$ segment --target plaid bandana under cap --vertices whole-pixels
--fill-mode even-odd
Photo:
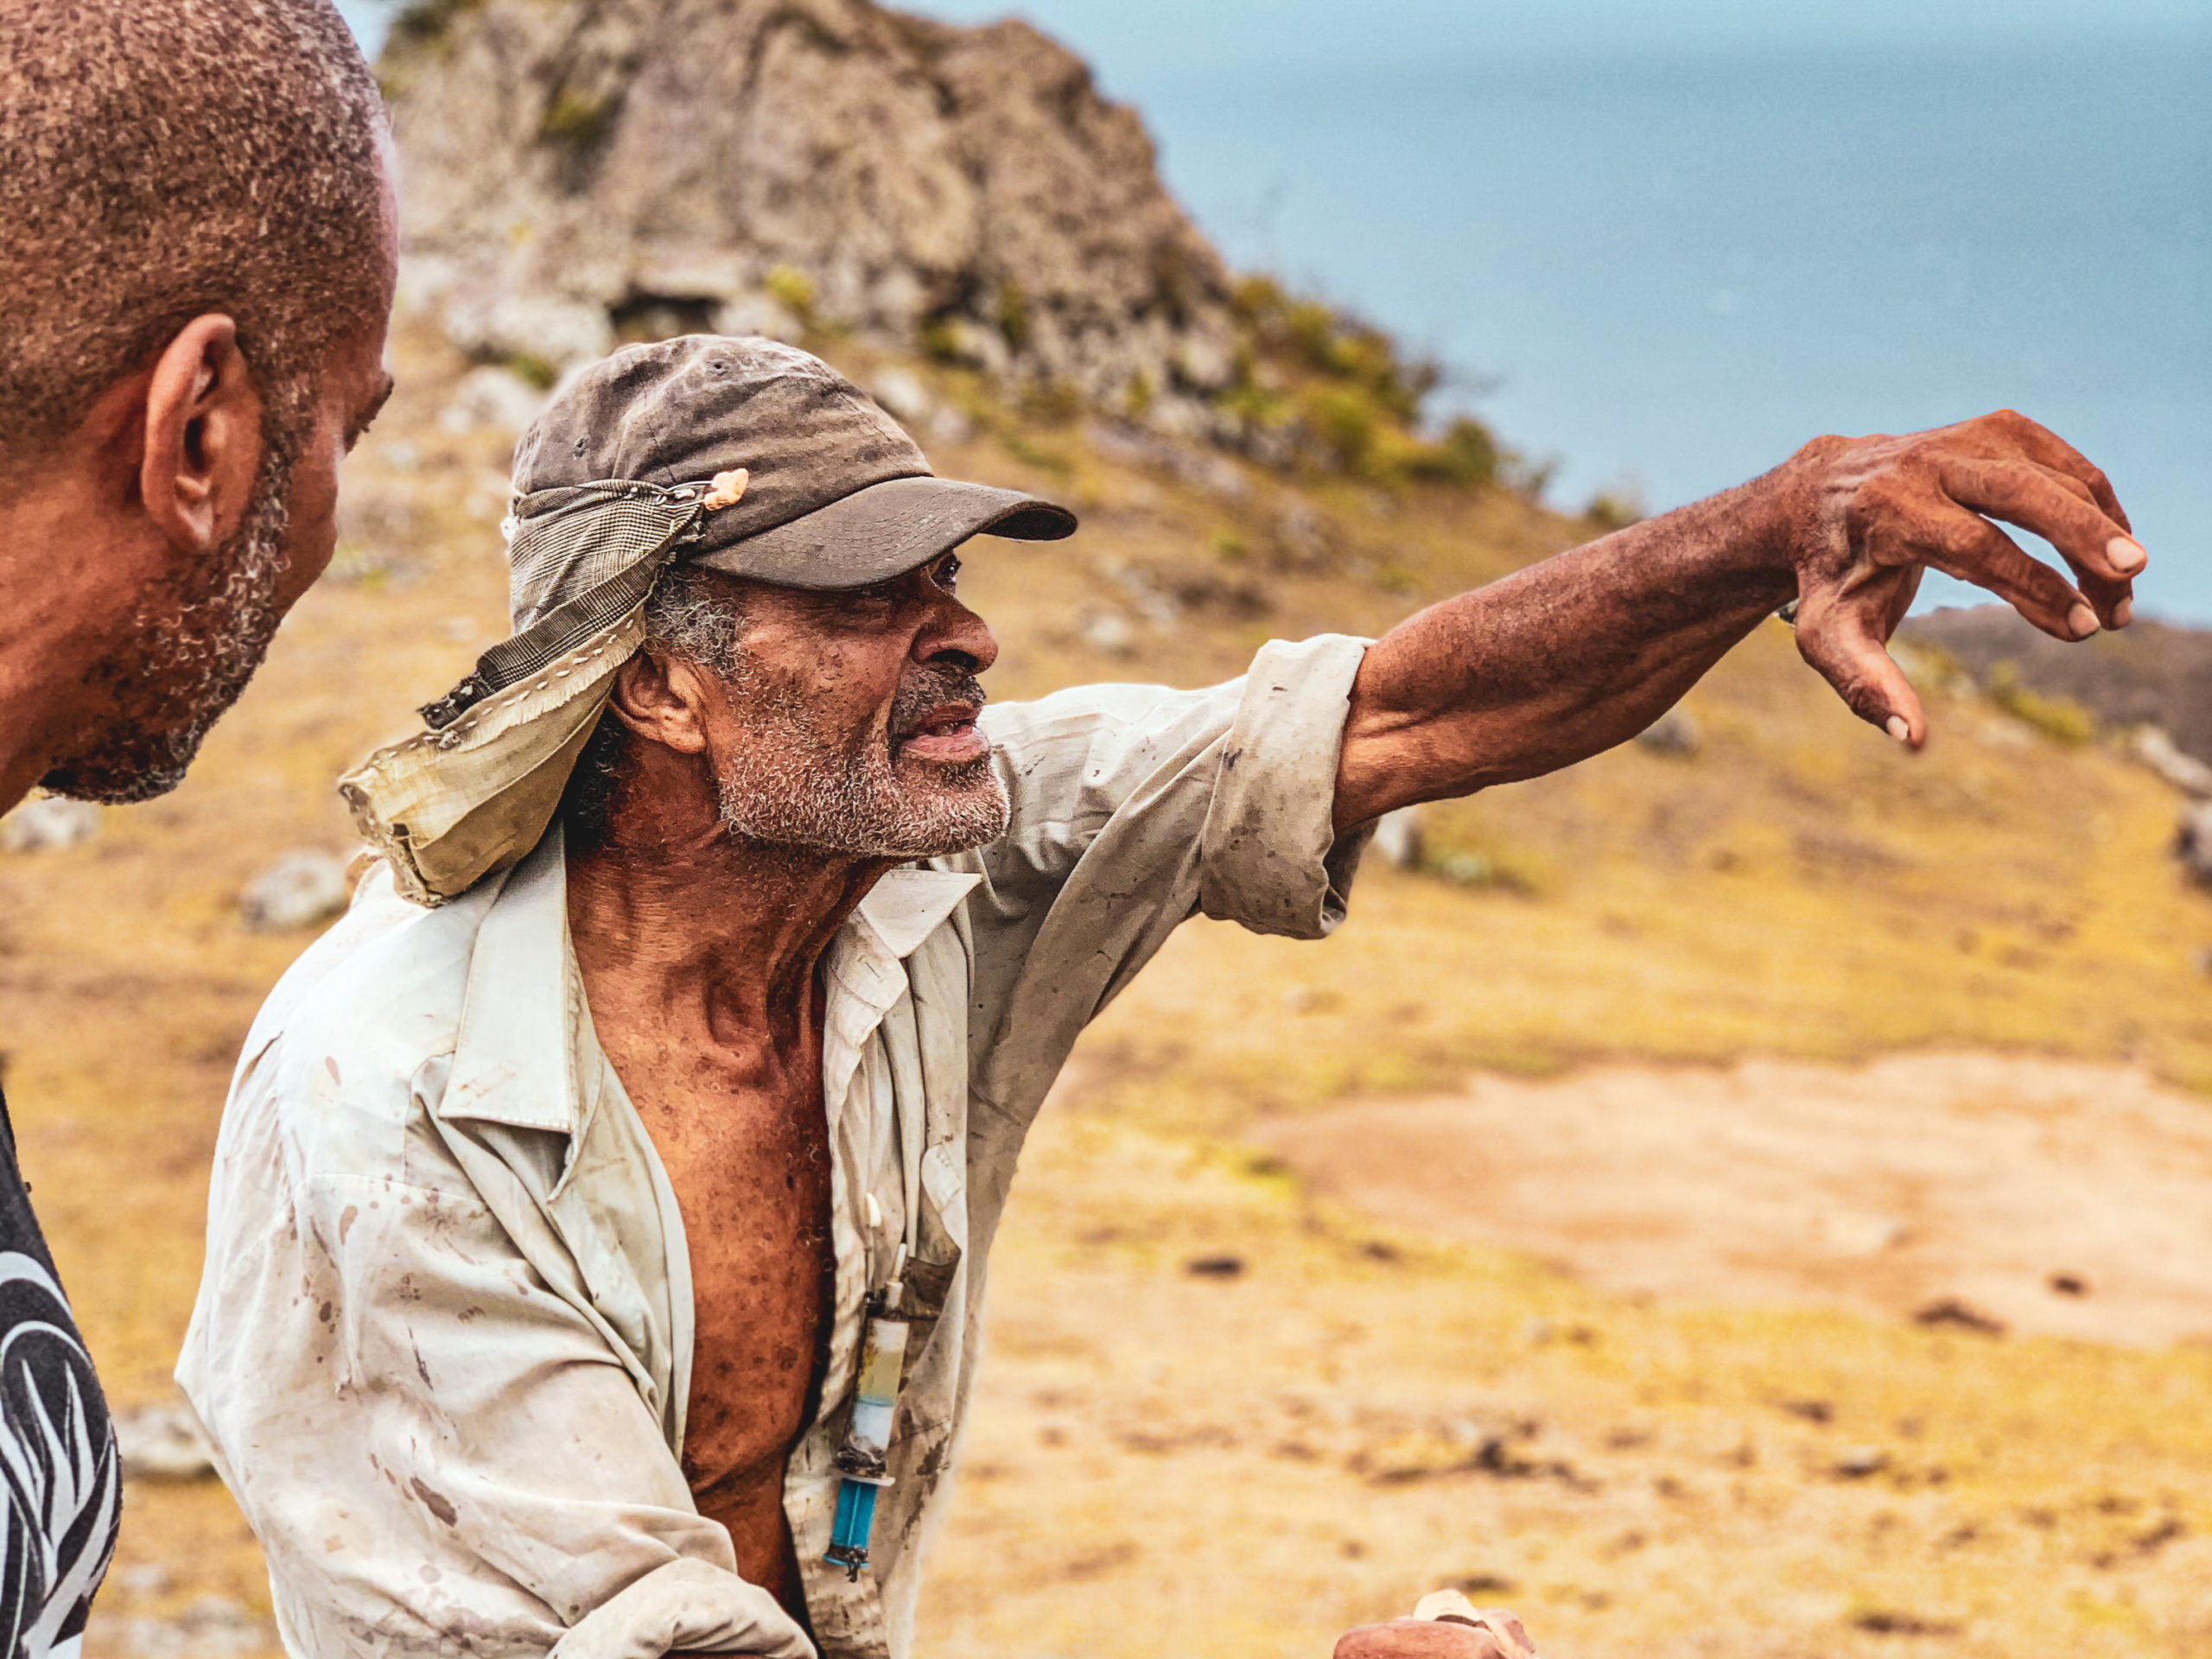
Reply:
[[[587,370],[518,443],[507,539],[513,636],[488,651],[451,691],[423,709],[423,731],[377,752],[339,783],[363,837],[391,861],[400,893],[434,906],[526,855],[550,825],[569,775],[611,693],[613,676],[643,639],[645,603],[664,569],[679,561],[779,585],[833,589],[870,586],[929,562],[976,533],[1052,540],[1072,533],[1076,519],[1063,508],[1019,493],[936,478],[912,439],[851,384],[810,354],[766,340],[691,336],[622,351]]]

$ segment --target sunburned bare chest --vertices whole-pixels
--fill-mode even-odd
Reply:
[[[701,1512],[728,1525],[745,1576],[781,1591],[792,1568],[781,1503],[785,1460],[804,1425],[823,1328],[832,1255],[829,1221],[830,1159],[816,1057],[791,1054],[790,1065],[747,1069],[744,1077],[662,1053],[614,1059],[667,1172],[683,1216],[693,1283],[695,1340],[683,1465]]]

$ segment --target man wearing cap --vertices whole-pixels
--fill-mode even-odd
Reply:
[[[994,639],[957,595],[958,547],[977,533],[1055,539],[1075,527],[1064,510],[1019,494],[937,479],[899,429],[818,360],[769,342],[694,337],[619,353],[560,397],[518,447],[509,552],[516,633],[343,787],[384,858],[349,914],[287,975],[247,1040],[217,1152],[206,1274],[179,1373],[267,1550],[283,1641],[293,1654],[906,1655],[920,1565],[972,1390],[987,1257],[1027,1128],[1082,1028],[1192,913],[1305,938],[1338,925],[1368,825],[1385,810],[1563,766],[1639,731],[1761,619],[1794,601],[1804,652],[1865,717],[1916,746],[1922,711],[1882,647],[1927,563],[1985,582],[2063,638],[2122,622],[2140,556],[2102,476],[2048,432],[2009,415],[1907,438],[1819,439],[1765,478],[1422,612],[1376,643],[1334,635],[1265,647],[1243,678],[1205,690],[1093,686],[984,712]],[[1472,1614],[1354,1632],[1342,1656],[1523,1653],[1517,1624]],[[2080,586],[2025,558],[1982,514],[1999,515],[2054,540]]]

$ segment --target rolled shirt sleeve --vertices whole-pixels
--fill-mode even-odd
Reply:
[[[686,1649],[812,1659],[813,1647],[768,1592],[739,1578],[727,1531],[697,1514],[662,1430],[603,1332],[539,1278],[440,1141],[402,1103],[348,1099],[337,1057],[289,1058],[278,1044],[242,1078],[217,1159],[207,1273],[178,1376],[210,1433],[220,1469],[270,1555],[277,1613],[288,1650],[326,1658],[429,1651],[619,1659]],[[284,1095],[309,1109],[277,1122]]]
[[[1199,904],[1209,918],[1236,921],[1255,931],[1300,938],[1322,938],[1344,920],[1351,875],[1372,830],[1367,826],[1339,836],[1333,825],[1335,785],[1353,681],[1369,642],[1343,636],[1322,636],[1296,644],[1273,642],[1261,651],[1242,683],[1234,721],[1223,742],[1201,841]]]

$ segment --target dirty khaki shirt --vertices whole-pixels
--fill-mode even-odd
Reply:
[[[739,1579],[726,1530],[696,1512],[681,1467],[694,1313],[683,1219],[647,1135],[595,1040],[567,932],[564,855],[557,830],[520,865],[432,912],[403,903],[379,870],[346,916],[287,974],[257,1020],[235,1077],[214,1160],[205,1275],[177,1373],[267,1554],[282,1640],[297,1659],[427,1654],[653,1659],[674,1648],[807,1659],[808,1640],[766,1592]],[[1027,1128],[1081,1029],[1195,912],[1291,937],[1318,938],[1336,925],[1364,836],[1332,833],[1332,788],[1360,639],[1326,636],[1262,649],[1245,678],[1203,691],[1099,685],[988,711],[984,721],[1014,804],[1010,832],[986,850],[891,872],[860,906],[827,953],[823,1081],[833,1159],[834,1306],[820,1409],[789,1456],[784,1500],[822,1653],[900,1659],[910,1647],[922,1546],[939,1516],[977,1357],[986,1260]],[[868,1567],[855,1582],[825,1563],[866,1293],[887,1279],[908,1223],[911,1182],[918,1250],[905,1277],[916,1328]]]

